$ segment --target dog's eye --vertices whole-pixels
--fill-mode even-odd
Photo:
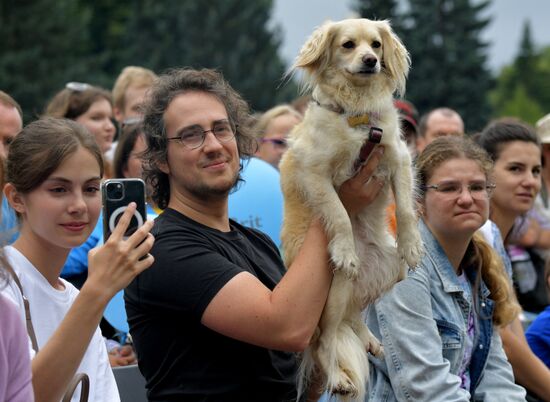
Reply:
[[[372,43],[372,47],[375,48],[379,48],[381,47],[381,43],[379,41],[375,41]]]
[[[353,49],[355,47],[355,43],[352,41],[346,41],[342,46],[347,49]]]

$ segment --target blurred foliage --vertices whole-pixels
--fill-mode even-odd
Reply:
[[[403,15],[398,12],[398,0],[354,0],[353,5],[354,10],[361,16],[372,20],[390,20],[393,29],[397,34],[401,34],[402,20]]]
[[[527,21],[524,26],[523,33],[516,59],[512,64],[504,67],[498,75],[495,88],[490,94],[490,99],[494,109],[494,117],[510,116],[517,117],[529,123],[533,124],[544,115],[550,112],[550,46],[537,51],[532,41],[530,25]]]
[[[40,114],[48,100],[69,81],[80,81],[111,88],[119,72],[127,65],[141,65],[160,73],[169,68],[187,66],[217,68],[256,110],[264,110],[280,102],[289,101],[297,95],[295,83],[281,84],[281,79],[287,67],[278,53],[282,38],[279,29],[270,25],[272,0],[213,0],[206,2],[190,0],[118,0],[105,0],[0,0],[0,88],[14,97],[22,106],[25,112],[26,122]]]
[[[407,5],[400,8],[386,5],[381,1],[365,1],[357,0],[357,8],[364,16],[375,15],[379,18],[389,19],[395,22],[395,30],[400,36],[411,55],[412,67],[408,81],[406,98],[415,104],[421,113],[425,113],[434,108],[444,106],[450,107],[456,110],[462,115],[468,131],[474,131],[482,128],[492,114],[487,95],[493,81],[487,66],[487,43],[482,42],[480,34],[491,21],[481,15],[490,4],[491,0],[474,1],[470,0],[409,0]],[[379,6],[380,12],[371,8]],[[394,13],[381,16],[383,12]],[[370,7],[359,7],[366,4]],[[371,11],[365,13],[366,8]]]

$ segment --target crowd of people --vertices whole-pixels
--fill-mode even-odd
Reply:
[[[0,401],[61,401],[78,373],[84,373],[90,385],[88,401],[120,401],[112,367],[139,364],[150,401],[311,401],[332,399],[313,383],[306,395],[297,395],[296,380],[299,358],[314,336],[333,280],[327,238],[319,218],[313,220],[293,265],[285,268],[275,239],[230,218],[228,202],[230,192],[239,191],[246,159],[259,158],[276,172],[291,130],[302,121],[304,98],[255,114],[218,71],[178,68],[160,76],[142,67],[129,66],[122,71],[111,92],[86,83],[70,82],[51,98],[40,118],[24,126],[22,110],[14,99],[0,90],[0,183],[3,187],[0,262]],[[480,133],[468,133],[458,112],[443,106],[420,115],[412,103],[396,99],[403,135],[416,167],[418,223],[426,251],[419,266],[377,302],[365,308],[365,321],[385,347],[384,357],[370,356],[369,401],[550,401],[550,263],[550,211],[548,196],[550,180],[550,114],[533,127],[509,116],[493,120]],[[143,178],[147,187],[147,222],[130,237],[123,236],[137,205],[130,203],[109,239],[103,239],[101,217],[101,182],[107,178]],[[359,171],[337,190],[341,201],[350,216],[375,200],[381,187],[373,177],[384,149],[379,146]],[[108,302],[123,290],[131,337],[121,337],[102,315]],[[390,227],[395,210],[387,208]],[[72,400],[81,398],[77,389]]]

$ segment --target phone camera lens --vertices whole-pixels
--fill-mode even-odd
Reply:
[[[122,183],[110,183],[107,187],[107,195],[109,199],[114,200],[119,200],[123,198],[124,194],[123,186]]]

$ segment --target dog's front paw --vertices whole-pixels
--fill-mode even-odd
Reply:
[[[409,268],[413,269],[417,267],[420,262],[424,252],[424,248],[419,232],[415,229],[413,232],[398,238],[398,253],[401,259],[407,264]]]
[[[338,378],[334,384],[329,391],[334,395],[340,395],[344,397],[348,398],[352,400],[358,397],[358,390],[351,380],[349,375],[346,372],[346,370],[340,367],[337,374]]]
[[[333,265],[336,270],[341,270],[349,279],[356,279],[359,273],[360,261],[355,251],[354,244],[348,245],[344,242],[338,242],[334,241],[329,247],[329,251]]]
[[[384,351],[382,343],[378,339],[369,329],[364,323],[359,329],[358,333],[362,342],[365,346],[366,351],[370,353],[380,359],[382,359],[384,355]]]

